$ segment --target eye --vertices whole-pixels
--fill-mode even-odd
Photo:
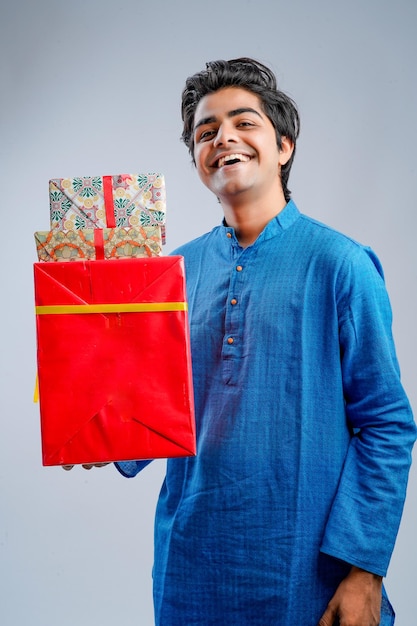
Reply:
[[[245,120],[246,121],[241,121],[236,125],[239,127],[251,127],[256,125],[253,122]]]
[[[206,141],[210,139],[211,137],[215,135],[217,131],[216,131],[213,129],[209,129],[202,132],[201,133],[198,138],[198,141]]]

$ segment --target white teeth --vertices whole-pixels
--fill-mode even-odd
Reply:
[[[217,164],[218,168],[220,168],[223,166],[228,162],[232,160],[238,160],[241,162],[246,162],[250,160],[249,156],[237,153],[235,154],[231,154],[220,158]]]

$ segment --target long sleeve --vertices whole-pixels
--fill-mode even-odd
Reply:
[[[337,492],[330,513],[321,547],[323,552],[380,575],[385,575],[394,545],[402,513],[411,458],[411,450],[416,437],[416,430],[408,400],[400,381],[400,375],[391,332],[391,309],[378,260],[368,249],[369,263],[363,262],[363,254],[350,264],[345,274],[341,276],[343,286],[339,306],[342,312],[340,322],[341,362],[347,418],[353,434]]]

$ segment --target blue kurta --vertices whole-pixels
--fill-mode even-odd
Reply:
[[[190,317],[198,442],[197,457],[169,461],[156,512],[154,582],[156,623],[161,626],[226,625],[315,626],[339,583],[353,564],[380,575],[385,575],[401,518],[415,427],[407,398],[401,385],[391,332],[391,312],[379,261],[371,250],[300,213],[292,201],[269,223],[252,246],[241,248],[231,227],[220,226],[174,252],[185,256]],[[144,463],[120,463],[119,468],[127,477],[136,474]],[[384,599],[382,624],[393,623]]]

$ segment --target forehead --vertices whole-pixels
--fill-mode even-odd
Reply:
[[[200,121],[210,117],[219,118],[233,111],[241,109],[254,109],[260,116],[265,117],[262,108],[260,98],[254,93],[239,87],[227,87],[212,93],[208,94],[200,100],[196,108],[194,119],[194,128],[198,125]]]

